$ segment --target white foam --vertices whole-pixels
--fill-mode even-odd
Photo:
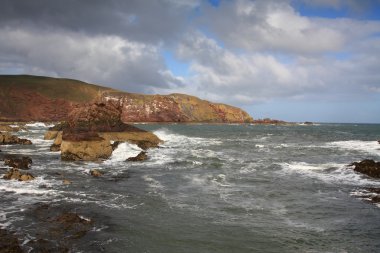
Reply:
[[[328,183],[338,184],[361,185],[380,185],[380,181],[370,179],[362,175],[347,167],[347,165],[345,164],[328,163],[322,164],[313,164],[302,162],[293,162],[289,163],[281,163],[283,170],[279,172],[291,173],[295,173],[301,175],[309,177],[318,178],[318,179]]]
[[[42,122],[33,122],[35,123],[31,123],[25,124],[25,126],[35,128],[45,128],[48,126],[44,123]]]
[[[162,184],[158,181],[150,176],[146,175],[142,176],[142,177],[145,182],[147,182],[149,187],[155,189],[162,189],[164,188]]]
[[[136,156],[143,150],[137,146],[138,145],[127,143],[120,143],[117,148],[113,151],[112,155],[109,159],[104,162],[106,164],[111,164],[117,162],[124,162],[127,158]]]
[[[211,145],[219,145],[223,142],[218,139],[211,138],[191,137],[179,134],[176,134],[172,132],[167,129],[166,130],[165,128],[154,131],[154,134],[158,136],[158,137],[165,142],[161,145],[164,147],[186,147],[186,145],[192,145],[192,147],[196,146]]]
[[[355,140],[351,140],[347,141],[338,141],[327,143],[324,145],[328,147],[338,148],[344,150],[353,150],[373,155],[377,155],[380,156],[380,143],[379,145],[377,141],[368,141]]]

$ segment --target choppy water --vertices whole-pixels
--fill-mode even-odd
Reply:
[[[356,173],[345,167],[349,163],[367,158],[380,160],[380,146],[376,140],[380,139],[380,125],[326,124],[310,126],[196,125],[141,125],[140,127],[153,131],[165,142],[161,148],[149,151],[149,160],[142,163],[126,163],[125,159],[139,153],[140,148],[129,144],[121,144],[110,160],[100,163],[75,163],[61,162],[58,153],[48,152],[51,141],[43,141],[43,134],[47,127],[42,124],[29,125],[29,131],[20,134],[32,140],[35,145],[22,147],[10,146],[2,147],[3,152],[26,154],[33,158],[32,173],[38,178],[32,182],[0,181],[0,224],[18,232],[25,240],[32,239],[41,227],[26,213],[34,203],[43,202],[61,205],[95,221],[93,230],[73,244],[73,251],[90,252],[301,252],[380,252],[380,207],[355,197],[365,187],[380,187],[380,181]],[[98,168],[105,173],[100,179],[89,176],[89,169]],[[63,178],[72,181],[72,185],[63,185]]]

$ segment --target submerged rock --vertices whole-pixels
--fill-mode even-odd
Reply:
[[[25,145],[30,145],[33,143],[29,140],[27,139],[18,138],[18,137],[7,132],[0,132],[0,146],[1,144],[6,145],[12,145],[16,144]]]
[[[20,253],[24,252],[20,246],[18,239],[15,235],[11,233],[4,229],[0,228],[0,252],[3,253]]]
[[[368,188],[360,189],[354,192],[352,195],[356,196],[356,197],[370,202],[374,204],[380,204],[380,188],[370,187]]]
[[[354,166],[354,171],[362,173],[368,176],[376,178],[380,178],[380,162],[376,162],[373,160],[367,159],[360,162],[355,162],[349,165],[350,166]]]
[[[33,207],[25,211],[26,216],[31,218],[35,221],[35,226],[32,230],[27,232],[35,239],[30,241],[27,246],[32,248],[30,252],[76,252],[79,250],[74,250],[72,246],[79,243],[79,239],[86,235],[86,233],[93,228],[94,221],[91,219],[86,219],[74,211],[70,207],[63,205],[57,205],[45,203],[36,203]],[[72,207],[76,210],[78,208]]]
[[[19,169],[26,169],[24,170],[30,169],[32,164],[32,160],[30,157],[26,156],[21,156],[23,157],[13,155],[9,155],[4,157],[4,165]]]
[[[21,172],[17,169],[11,168],[3,177],[3,179],[10,180],[27,181],[33,180],[34,178],[34,176],[29,173],[23,173]]]
[[[146,152],[142,151],[136,156],[134,157],[130,157],[125,161],[143,161],[147,160],[148,157],[147,156]]]

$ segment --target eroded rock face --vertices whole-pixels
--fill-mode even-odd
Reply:
[[[148,156],[147,156],[146,152],[142,151],[136,156],[134,157],[130,157],[126,160],[128,161],[132,161],[134,162],[139,161],[143,161],[147,160]]]
[[[6,165],[14,168],[28,170],[26,169],[30,169],[32,164],[32,160],[30,157],[26,156],[19,156],[13,155],[9,155],[4,157],[4,165]]]
[[[0,145],[12,145],[17,144],[26,145],[30,145],[33,143],[29,140],[16,137],[18,136],[13,135],[8,132],[0,132]]]
[[[371,177],[378,178],[380,178],[380,162],[376,162],[373,160],[372,160],[367,159],[360,162],[355,162],[351,164],[350,165],[350,166],[354,166],[354,170],[358,172],[362,173]]]
[[[11,168],[3,177],[3,179],[10,180],[27,181],[33,180],[34,178],[34,176],[29,173],[23,173],[21,172],[17,169]]]
[[[117,94],[105,94],[104,99],[119,101],[122,106],[122,113],[121,118],[123,122],[209,122],[232,123],[247,123],[253,120],[247,113],[240,109],[232,106],[222,104],[212,103],[195,97],[182,94],[158,95],[146,95],[123,93]]]

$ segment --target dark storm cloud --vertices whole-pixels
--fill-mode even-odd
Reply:
[[[28,27],[35,26],[46,29],[54,29],[59,28],[77,32],[81,32],[89,34],[96,34],[115,35],[128,37],[129,39],[152,43],[162,40],[171,39],[182,30],[186,23],[186,12],[191,10],[193,1],[178,2],[174,1],[144,0],[130,0],[126,1],[122,0],[68,0],[62,1],[40,0],[27,1],[23,0],[2,0],[0,11],[0,24],[3,26],[20,27]]]

